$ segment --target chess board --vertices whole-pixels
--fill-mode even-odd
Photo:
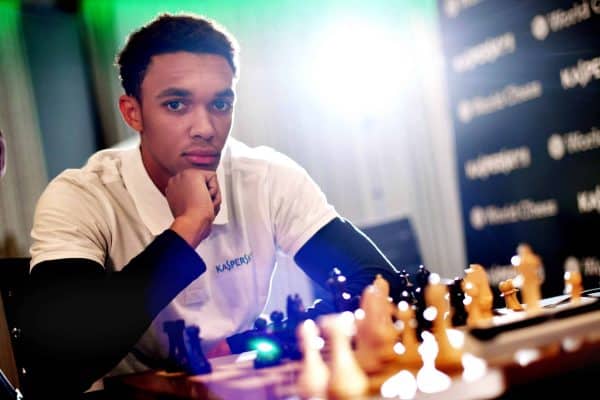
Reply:
[[[526,395],[555,395],[565,390],[596,390],[597,377],[600,370],[600,310],[597,299],[587,299],[577,306],[561,303],[559,298],[545,300],[546,308],[541,315],[531,317],[514,314],[496,319],[490,331],[470,332],[465,329],[456,331],[464,337],[465,349],[469,351],[463,370],[447,374],[423,367],[409,371],[415,382],[397,381],[406,378],[407,374],[398,374],[403,368],[391,364],[383,371],[369,375],[369,393],[362,397],[368,399],[391,397],[398,398],[400,394],[389,392],[395,379],[397,388],[416,385],[413,393],[404,393],[402,398],[429,399],[476,399],[521,398]],[[171,373],[155,371],[117,377],[106,380],[106,390],[119,398],[164,399],[300,399],[296,383],[302,362],[286,360],[280,365],[259,369],[254,368],[254,351],[211,359],[212,374],[189,376],[183,373]],[[505,324],[510,329],[497,329]],[[500,352],[505,357],[496,357]],[[497,310],[501,316],[503,310]]]

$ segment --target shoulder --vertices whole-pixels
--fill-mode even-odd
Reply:
[[[42,195],[41,199],[58,198],[64,200],[69,200],[68,196],[75,195],[77,199],[83,196],[96,199],[99,194],[109,191],[109,188],[115,184],[122,186],[122,180],[121,169],[122,159],[128,150],[123,150],[107,149],[95,153],[89,158],[84,166],[80,168],[67,169],[51,180]]]
[[[231,170],[239,172],[244,171],[250,172],[252,171],[257,172],[261,171],[267,173],[281,172],[304,171],[302,167],[290,157],[268,146],[262,146],[252,147],[230,137],[228,144],[228,150]]]
[[[74,168],[65,170],[50,182],[50,186],[63,184],[76,186],[105,185],[113,182],[122,180],[121,175],[121,170],[122,160],[124,156],[130,150],[111,149],[107,149],[96,152],[89,158],[84,166],[80,168]]]

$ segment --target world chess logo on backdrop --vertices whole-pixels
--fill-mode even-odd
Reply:
[[[571,256],[565,260],[564,267],[565,270],[579,270],[586,276],[591,276],[600,277],[600,260],[596,257],[585,257],[579,258]]]
[[[559,160],[563,158],[565,154],[565,145],[562,138],[560,134],[552,134],[548,140],[547,146],[548,152],[551,158],[555,160]]]
[[[545,16],[537,15],[532,19],[531,24],[531,30],[532,34],[536,39],[540,40],[544,40],[548,35],[550,31],[547,20],[546,20]]]
[[[490,284],[497,285],[501,282],[510,279],[515,278],[517,274],[515,267],[511,264],[506,265],[494,265],[490,266],[487,270],[488,275]]]
[[[571,89],[577,86],[585,87],[593,80],[600,80],[600,57],[596,57],[588,60],[578,60],[577,64],[560,70],[560,78],[562,87],[566,90]]]
[[[600,0],[587,0],[573,3],[572,7],[566,10],[560,9],[556,9],[544,15],[536,15],[531,22],[531,32],[534,38],[538,40],[545,40],[548,35],[552,32],[557,32],[571,27],[587,20],[600,13]]]
[[[547,218],[556,216],[559,209],[557,199],[549,199],[536,201],[529,199],[524,199],[519,201],[498,206],[494,205],[482,206],[473,206],[470,212],[470,221],[473,228],[477,230],[481,230],[488,226],[500,225]]]
[[[486,216],[485,212],[483,208],[478,206],[476,206],[471,209],[470,214],[470,220],[471,224],[474,229],[479,230],[483,229],[486,225],[487,221],[486,220]]]
[[[587,132],[574,131],[563,134],[555,133],[550,136],[547,143],[547,147],[550,157],[556,160],[560,160],[567,154],[574,154],[583,152],[592,151],[600,149],[600,129],[593,127]]]
[[[484,0],[444,0],[444,10],[446,14],[449,18],[454,18],[458,16],[463,10],[474,6]]]
[[[460,121],[466,124],[476,117],[489,114],[523,103],[533,100],[542,96],[543,88],[540,81],[531,81],[521,85],[510,84],[502,89],[487,96],[477,96],[473,98],[460,101],[457,106],[457,115]]]
[[[600,213],[600,185],[597,185],[594,189],[583,191],[577,193],[577,205],[579,213],[583,214],[587,213],[596,212]]]
[[[464,165],[466,177],[472,180],[479,179],[485,180],[490,176],[501,174],[507,175],[513,171],[519,169],[528,168],[531,164],[531,156],[530,149],[526,146],[510,149],[504,149],[498,152],[489,154],[484,154],[479,156],[475,159],[467,160]]]
[[[482,65],[492,63],[502,56],[515,52],[516,46],[516,42],[515,35],[511,32],[507,32],[501,35],[487,39],[483,42],[469,48],[452,58],[452,64],[454,71],[461,73],[474,69]]]

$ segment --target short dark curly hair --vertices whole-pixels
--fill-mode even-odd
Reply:
[[[124,47],[117,56],[116,61],[122,86],[126,94],[141,100],[141,85],[152,56],[180,51],[219,55],[225,58],[236,76],[238,69],[238,46],[235,38],[215,22],[206,18],[192,14],[165,14],[160,15],[146,25],[135,31],[130,35]]]

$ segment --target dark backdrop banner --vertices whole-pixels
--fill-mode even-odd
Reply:
[[[439,0],[441,27],[456,143],[461,201],[469,263],[481,263],[487,268],[493,285],[515,274],[510,262],[519,243],[526,242],[542,257],[545,269],[545,280],[542,289],[545,296],[560,294],[564,288],[563,274],[566,267],[579,267],[584,275],[584,288],[599,287],[600,265],[600,0],[567,1],[549,0]]]

